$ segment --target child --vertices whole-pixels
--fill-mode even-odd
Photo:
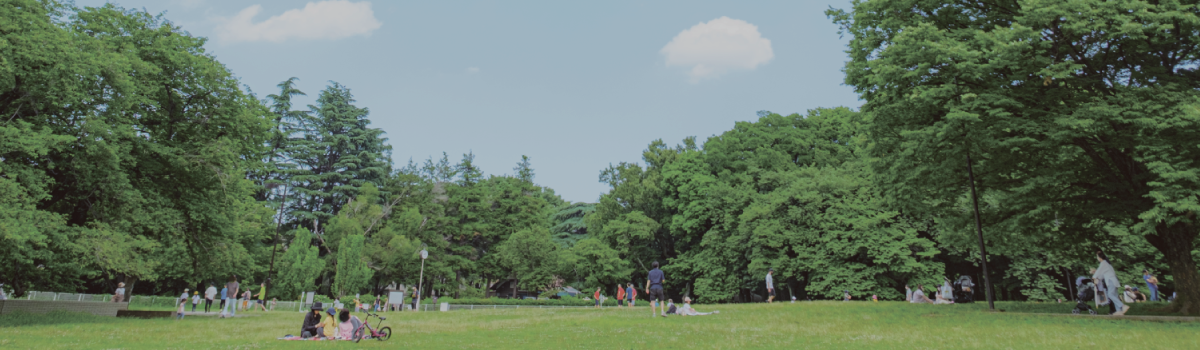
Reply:
[[[277,300],[277,298],[273,298],[270,303],[270,311],[273,311],[275,306],[276,306]]]
[[[872,298],[873,302],[878,302],[878,300],[877,295],[874,295],[873,293]]]
[[[595,308],[600,308],[600,303],[601,303],[600,299],[601,295],[601,288],[599,287],[598,286],[594,294],[595,306]]]
[[[182,319],[184,317],[185,307],[187,303],[188,299],[186,298],[179,298],[177,304],[177,321]]]
[[[198,293],[198,291],[195,291],[193,296],[192,299],[192,312],[195,312],[197,307],[200,302],[200,297]]]
[[[617,303],[618,307],[623,307],[624,303],[623,303],[626,298],[626,293],[625,289],[621,286],[618,285],[617,292]]]

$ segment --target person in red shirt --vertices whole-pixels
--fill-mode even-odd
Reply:
[[[601,287],[597,287],[597,288],[594,294],[595,306],[595,308],[600,308],[600,305]]]
[[[626,293],[623,287],[619,285],[617,286],[617,299],[618,307],[622,307],[624,305],[623,301],[626,297]]]

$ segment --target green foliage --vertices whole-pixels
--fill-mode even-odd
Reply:
[[[899,299],[906,281],[940,276],[943,266],[930,260],[938,251],[930,240],[920,237],[924,226],[887,208],[872,186],[870,169],[862,151],[866,139],[859,129],[859,114],[843,108],[812,110],[807,116],[767,114],[754,123],[738,123],[733,130],[709,139],[702,150],[685,151],[663,169],[664,204],[675,211],[669,228],[680,244],[692,247],[670,263],[669,271],[682,280],[694,280],[694,293],[701,302],[729,301],[745,291],[758,289],[769,267],[775,268],[776,287],[793,288],[787,281],[794,278],[806,294],[834,299],[845,289],[859,297],[876,294],[883,298]]]
[[[339,298],[361,291],[373,274],[373,270],[369,268],[364,260],[363,253],[363,244],[365,236],[357,234],[351,234],[342,238],[337,257],[337,271],[334,290]]]
[[[588,238],[578,242],[572,248],[560,250],[560,271],[564,271],[563,275],[571,277],[583,283],[582,287],[586,290],[601,286],[621,285],[632,282],[628,277],[633,273],[633,269],[627,260],[621,259],[618,252],[596,238]]]
[[[3,279],[21,293],[30,288],[75,288],[86,278],[125,277],[131,283],[139,279],[170,279],[194,282],[230,273],[258,271],[262,249],[256,243],[269,234],[268,216],[253,204],[252,185],[241,177],[261,148],[271,124],[264,109],[249,93],[242,91],[236,78],[203,49],[205,39],[192,36],[163,18],[110,5],[80,10],[57,2],[11,1],[0,7],[0,58],[0,92],[0,114],[5,116],[0,147],[5,207],[11,208],[5,217],[6,264],[17,264]],[[19,228],[36,223],[47,228],[34,236]]]
[[[517,279],[520,286],[532,289],[541,289],[549,284],[554,280],[556,271],[559,267],[559,257],[556,251],[558,246],[552,242],[548,231],[543,227],[536,226],[512,234],[506,241],[497,248],[499,265],[511,272],[511,277]]]
[[[971,235],[971,216],[960,209],[966,186],[966,159],[970,153],[981,195],[990,199],[984,215],[986,243],[1000,251],[1039,247],[1086,262],[1093,251],[1076,247],[1121,249],[1100,228],[1111,225],[1134,227],[1130,232],[1144,237],[1163,254],[1181,292],[1176,308],[1186,313],[1200,312],[1200,275],[1193,257],[1198,233],[1194,216],[1198,208],[1200,148],[1192,147],[1200,135],[1200,82],[1198,78],[1200,11],[1194,2],[1099,1],[1029,1],[1016,6],[1009,2],[945,3],[911,0],[856,1],[853,13],[832,10],[828,13],[851,36],[846,82],[862,95],[871,131],[879,189],[900,207],[912,212],[937,216],[947,241],[960,242]]]
[[[570,248],[579,241],[589,237],[586,223],[584,221],[585,216],[595,211],[596,205],[593,203],[565,203],[554,208],[548,220],[551,225],[549,229],[554,241],[564,248]]]
[[[301,228],[295,231],[292,240],[285,253],[279,258],[279,273],[273,283],[272,294],[284,300],[290,300],[291,296],[298,295],[303,292],[316,290],[315,280],[319,275],[325,264],[319,257],[319,248],[313,244],[312,234],[306,228]]]

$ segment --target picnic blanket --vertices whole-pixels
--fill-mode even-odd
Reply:
[[[309,338],[303,338],[299,336],[283,336],[285,337],[280,337],[276,339],[279,340],[294,340],[313,341],[336,340],[338,339],[324,338],[313,337]]]

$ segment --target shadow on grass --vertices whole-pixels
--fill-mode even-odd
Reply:
[[[54,311],[43,314],[34,314],[21,311],[17,311],[9,314],[0,315],[0,327],[14,327],[46,325],[67,324],[105,323],[117,321],[116,317],[98,316],[93,314],[67,311]]]

